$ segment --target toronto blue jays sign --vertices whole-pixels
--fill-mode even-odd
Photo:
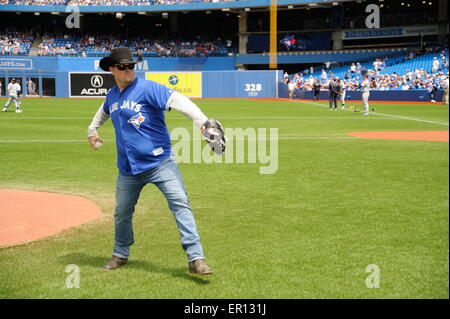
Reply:
[[[23,70],[29,70],[33,68],[33,66],[32,59],[9,58],[8,58],[0,58],[0,69],[4,69]]]

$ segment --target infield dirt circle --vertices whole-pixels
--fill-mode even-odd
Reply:
[[[31,191],[15,190],[0,190],[0,246],[7,246],[31,241],[49,236],[70,228],[92,221],[98,218],[102,215],[102,210],[91,201],[81,197],[52,193]]]

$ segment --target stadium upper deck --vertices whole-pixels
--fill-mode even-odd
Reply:
[[[0,11],[44,12],[64,12],[67,5],[79,6],[80,12],[115,12],[119,11],[126,12],[153,11],[171,11],[221,9],[250,8],[267,7],[270,5],[270,0],[0,0]],[[318,0],[314,1],[308,0],[277,0],[278,5],[297,5],[308,6],[312,3],[317,5],[317,3],[331,6],[333,2],[345,2],[350,0]]]

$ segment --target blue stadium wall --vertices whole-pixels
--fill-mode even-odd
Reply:
[[[148,72],[163,74],[166,80],[172,75],[192,72],[202,74],[200,83],[201,89],[201,95],[194,95],[206,98],[246,98],[250,97],[265,98],[272,98],[278,95],[278,79],[282,77],[282,71],[235,71],[235,60],[229,57],[187,58],[169,58],[146,58],[136,68],[138,77],[145,78]],[[10,78],[18,78],[25,84],[30,77],[38,80],[37,86],[39,95],[46,95],[42,90],[43,78],[55,78],[55,97],[64,98],[82,95],[71,93],[71,88],[76,85],[70,82],[71,73],[82,74],[77,78],[84,82],[83,87],[92,92],[97,90],[89,84],[91,77],[96,74],[101,75],[110,75],[109,71],[104,73],[99,67],[100,57],[77,58],[65,57],[0,57],[0,78],[5,78],[7,84]],[[87,94],[82,96],[95,97],[95,93],[91,95]]]
[[[19,56],[15,57],[5,56],[0,56],[0,71],[22,71],[26,72],[31,71],[89,71],[93,72],[100,71],[99,64],[101,57],[88,57],[84,58],[64,57],[43,57]],[[137,71],[201,71],[224,70],[235,70],[235,66],[236,60],[232,57],[165,57],[163,58],[144,58],[142,63],[137,66]]]
[[[201,97],[208,98],[265,98],[288,97],[286,86],[278,81],[282,76],[283,71],[234,71],[237,62],[239,57],[212,57],[176,58],[169,57],[165,58],[145,58],[142,64],[137,66],[137,76],[145,78],[145,72],[166,72],[170,73],[185,72],[201,72]],[[98,65],[100,57],[77,58],[69,57],[26,57],[0,57],[0,77],[7,81],[13,77],[21,79],[24,84],[30,77],[38,79],[39,95],[45,95],[42,91],[42,80],[46,78],[55,78],[55,96],[62,98],[71,97],[69,76],[70,72],[83,72],[87,74],[102,73]],[[411,90],[409,91],[372,91],[370,100],[393,101],[430,101],[429,92],[422,90]],[[297,91],[296,98],[307,99],[312,99],[312,92],[304,91]],[[348,92],[347,100],[361,100],[360,92]],[[437,95],[437,101],[442,101],[442,90]],[[321,92],[321,99],[327,99],[327,92]]]

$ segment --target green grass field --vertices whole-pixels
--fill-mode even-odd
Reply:
[[[163,196],[153,185],[147,185],[140,198],[134,218],[135,241],[128,265],[110,273],[100,269],[111,256],[114,235],[113,220],[115,181],[117,172],[113,125],[110,121],[98,132],[107,142],[99,151],[91,150],[86,141],[87,127],[102,100],[62,99],[23,99],[23,114],[0,113],[0,188],[44,191],[83,196],[95,202],[105,212],[100,219],[35,242],[0,249],[0,298],[294,298],[449,298],[449,293],[448,142],[361,139],[348,136],[349,131],[448,130],[448,105],[372,104],[377,113],[366,117],[351,111],[328,111],[323,102],[316,104],[309,102],[204,99],[195,101],[208,116],[219,119],[225,127],[278,128],[278,169],[275,174],[259,175],[260,163],[179,163],[187,189],[209,265],[215,270],[215,274],[203,278],[187,273],[187,261],[180,244],[177,228]],[[66,267],[71,263],[80,267],[80,289],[66,288]],[[166,114],[169,130],[183,126],[192,132],[192,122],[173,111]],[[380,288],[366,288],[366,266],[376,264],[380,271]]]

